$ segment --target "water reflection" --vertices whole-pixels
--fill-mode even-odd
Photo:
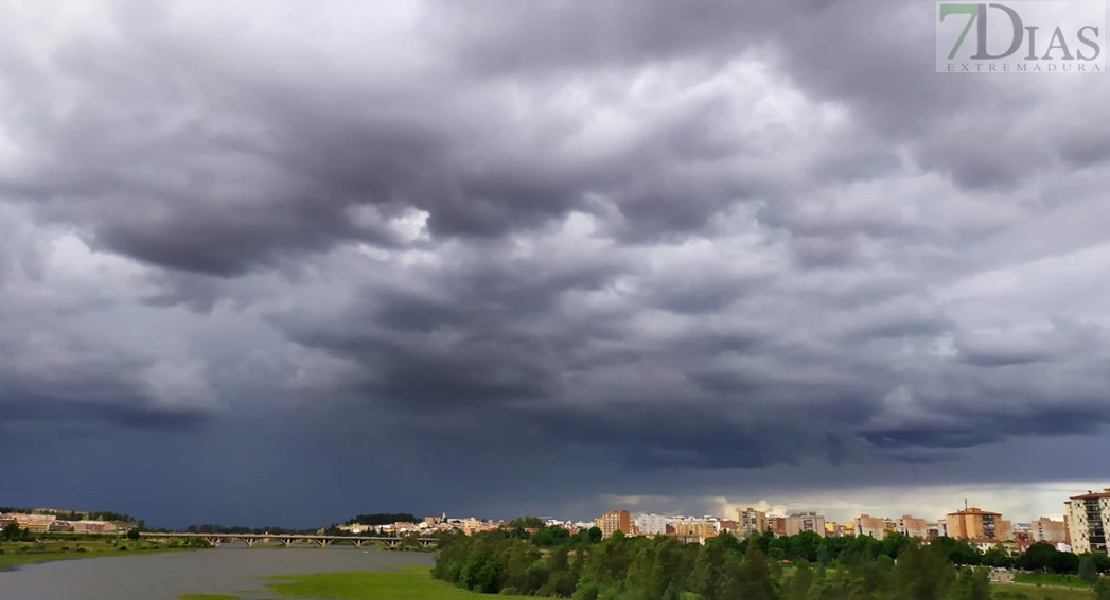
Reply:
[[[0,597],[4,600],[173,600],[179,595],[189,593],[219,593],[234,594],[246,590],[262,590],[262,583],[254,577],[281,574],[388,570],[401,565],[434,564],[434,555],[339,547],[323,549],[250,548],[231,546],[185,553],[125,556],[67,561],[21,566],[16,571],[0,573]],[[240,594],[245,599],[266,595]]]

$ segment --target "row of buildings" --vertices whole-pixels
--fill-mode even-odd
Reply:
[[[595,521],[605,539],[617,532],[633,536],[671,535],[690,542],[701,542],[725,532],[743,537],[757,532],[789,537],[808,530],[822,537],[867,536],[877,539],[896,533],[924,540],[946,537],[964,540],[983,550],[1001,545],[1016,553],[1037,542],[1053,544],[1059,550],[1082,554],[1090,552],[1108,554],[1107,527],[1110,523],[1110,487],[1100,492],[1091,492],[1071,497],[1066,503],[1062,521],[1044,517],[1030,523],[1013,523],[1002,518],[1001,513],[970,507],[949,513],[943,518],[933,521],[904,515],[896,519],[876,517],[864,513],[850,523],[830,523],[818,512],[797,512],[784,515],[769,514],[750,507],[738,511],[735,520],[711,516],[695,517],[644,513],[634,517],[626,509],[605,512]]]
[[[10,513],[0,513],[0,529],[14,523],[22,529],[27,529],[35,533],[52,532],[65,532],[89,534],[109,534],[127,530],[127,526],[105,521],[82,520],[73,521],[58,519],[55,514]]]

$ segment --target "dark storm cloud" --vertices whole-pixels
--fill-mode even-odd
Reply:
[[[521,476],[539,471],[572,479],[559,502],[581,493],[667,491],[669,484],[707,493],[724,475],[784,485],[801,478],[831,486],[840,473],[876,482],[883,466],[910,465],[935,481],[972,476],[974,460],[1010,443],[1044,444],[1105,431],[1108,347],[1102,219],[1064,214],[1098,202],[1106,180],[1104,83],[934,74],[933,4],[876,1],[686,2],[607,0],[599,2],[357,3],[334,0],[260,14],[253,3],[67,5],[67,12],[6,8],[12,35],[1,37],[4,113],[0,121],[0,353],[0,430],[60,427],[91,418],[139,440],[147,429],[175,433],[175,467],[201,476],[223,448],[237,469],[259,468],[252,481],[313,471],[321,484],[342,479],[355,495],[370,485],[330,475],[367,466],[412,487],[395,498],[456,488],[470,503],[484,484],[524,499]],[[269,458],[250,441],[296,445]],[[206,448],[194,459],[179,455],[192,440]]]

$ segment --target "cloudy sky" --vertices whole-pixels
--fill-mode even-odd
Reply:
[[[261,7],[254,0],[0,2],[0,504],[115,509],[170,527],[202,522],[311,526],[374,511],[506,517],[524,513],[585,519],[604,509],[716,511],[755,501],[847,519],[859,513],[937,517],[969,501],[1017,520],[1060,514],[1067,495],[1104,487],[1110,413],[1110,87],[1104,74],[935,74],[934,3],[921,1],[531,0],[290,0]]]

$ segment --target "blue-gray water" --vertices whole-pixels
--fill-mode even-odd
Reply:
[[[392,552],[341,547],[322,549],[247,548],[231,546],[192,552],[99,558],[53,562],[18,567],[16,571],[0,572],[0,600],[173,600],[179,595],[189,593],[218,593],[235,594],[241,590],[263,590],[263,583],[253,578],[260,576],[288,574],[357,571],[385,571],[401,565],[433,564],[434,558],[429,554]],[[243,598],[267,596],[243,594]]]

